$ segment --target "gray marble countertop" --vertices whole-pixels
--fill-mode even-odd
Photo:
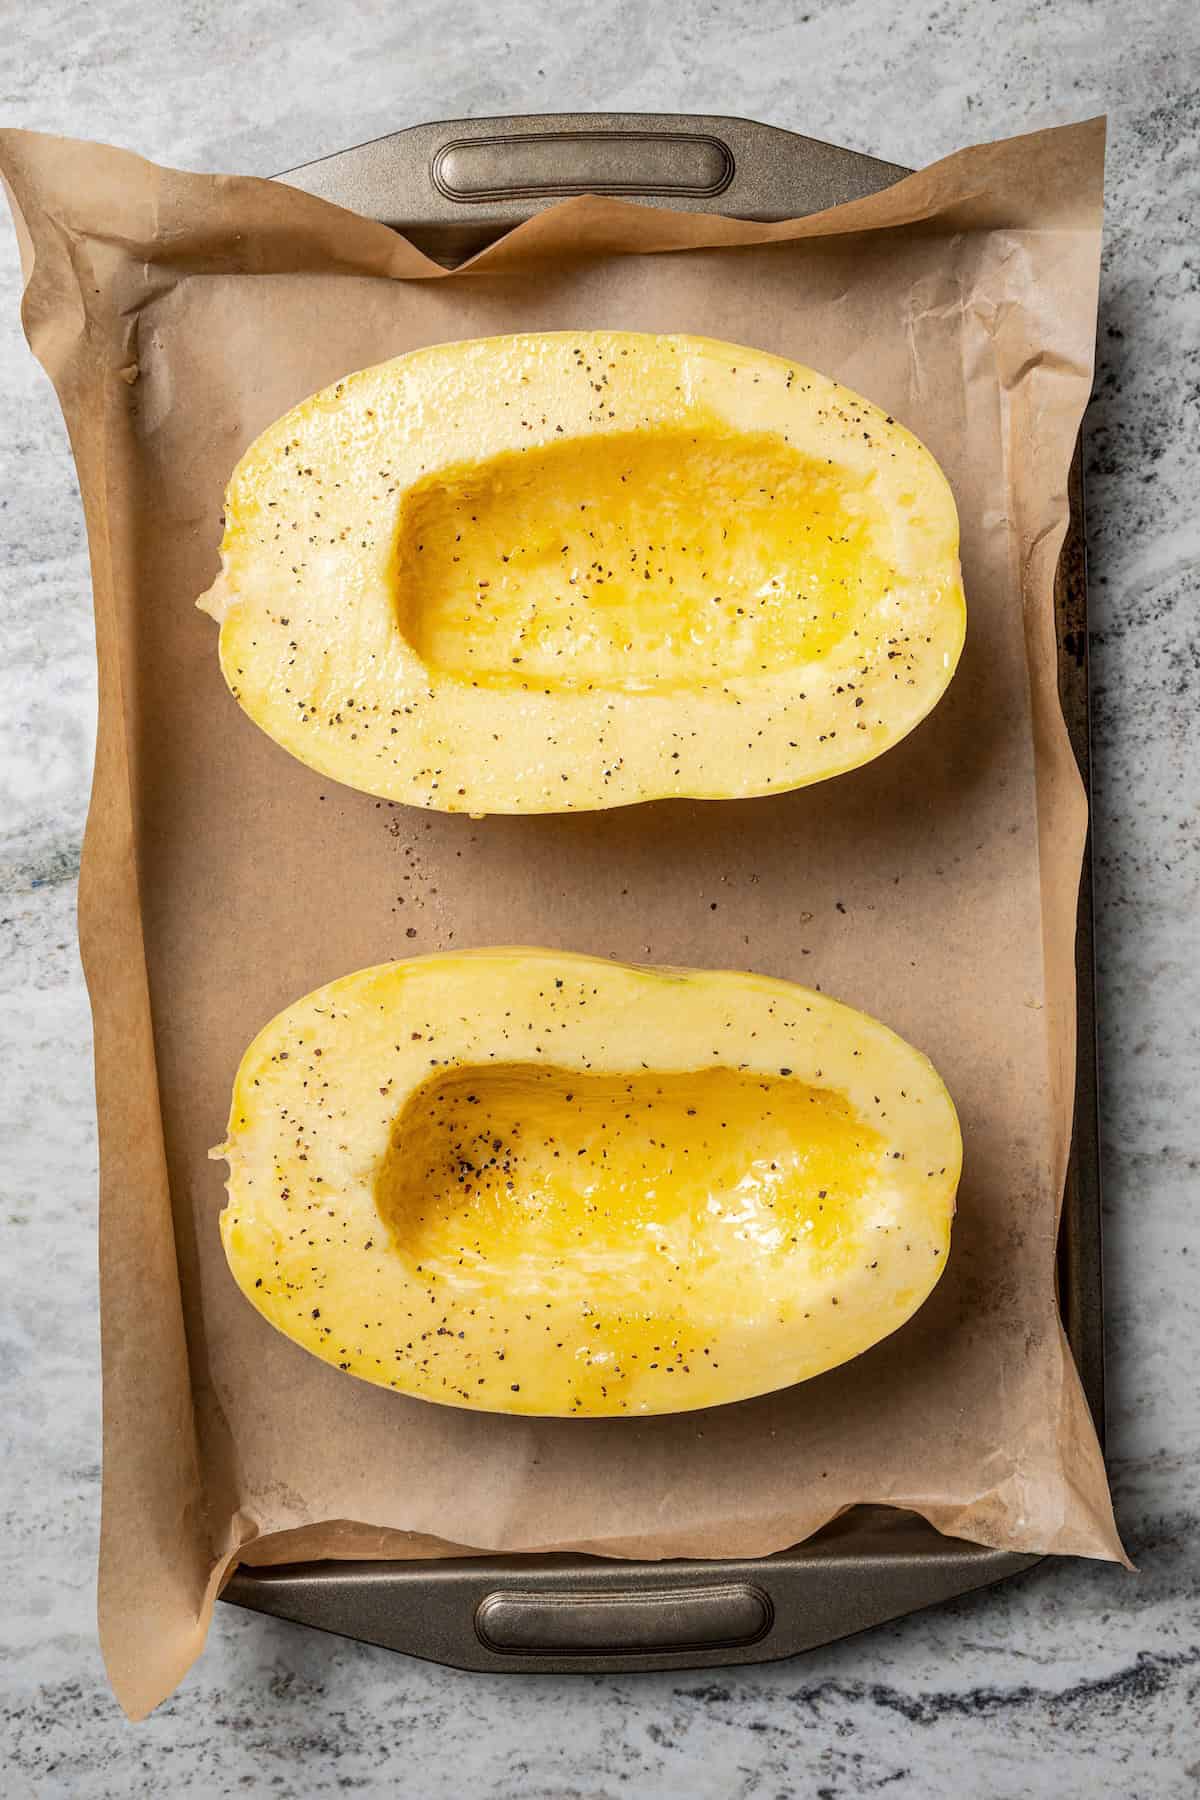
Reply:
[[[1136,15],[1114,0],[838,0],[533,4],[531,0],[177,2],[43,0],[0,34],[0,122],[116,141],[178,166],[269,172],[422,119],[571,108],[740,112],[913,165],[987,137],[1108,111],[1111,130],[1099,366],[1088,443],[1109,1352],[1109,1442],[1119,1521],[1140,1571],[1054,1561],[1005,1586],[783,1665],[697,1676],[506,1678],[461,1675],[221,1607],[205,1654],[178,1694],[143,1726],[128,1726],[110,1698],[93,1635],[100,1440],[94,1218],[95,1143],[88,1012],[74,938],[75,889],[95,724],[93,643],[86,547],[72,464],[54,396],[20,336],[15,243],[0,229],[0,1028],[4,1304],[0,1326],[0,1736],[7,1794],[91,1799],[259,1792],[305,1800],[334,1793],[559,1800],[680,1795],[692,1800],[1057,1796],[1157,1800],[1200,1792],[1200,1288],[1196,1215],[1200,681],[1196,615],[1200,558],[1200,291],[1195,206],[1200,187],[1200,16],[1192,0],[1144,0]]]

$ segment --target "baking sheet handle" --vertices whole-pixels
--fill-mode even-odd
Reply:
[[[795,217],[874,192],[909,173],[902,167],[783,129],[725,115],[546,114],[417,125],[285,173],[277,178],[395,227],[438,261],[451,265],[540,210],[573,195],[596,192],[670,207],[759,220]]]
[[[869,1526],[771,1558],[742,1561],[611,1562],[584,1557],[450,1559],[421,1565],[323,1562],[238,1571],[223,1592],[225,1601],[458,1668],[498,1672],[610,1672],[731,1665],[784,1658],[1019,1572],[1039,1559],[940,1538],[917,1519],[892,1514],[878,1543]]]

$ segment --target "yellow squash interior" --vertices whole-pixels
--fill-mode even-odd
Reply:
[[[670,796],[729,797],[785,790],[851,769],[882,753],[928,714],[952,677],[965,633],[956,512],[946,479],[927,449],[889,414],[810,369],[761,352],[695,337],[582,332],[521,335],[434,346],[353,375],[298,405],[251,444],[228,483],[221,577],[200,603],[220,621],[221,668],[241,707],[281,745],[323,774],[396,801],[474,814],[579,810]]]
[[[750,1075],[725,1068],[670,1074],[599,1075],[524,1064],[468,1067],[430,1078],[409,1098],[397,1122],[377,1187],[377,1204],[399,1250],[438,1272],[465,1266],[545,1283],[568,1258],[590,1260],[603,1283],[614,1277],[622,1292],[682,1260],[700,1264],[785,1250],[803,1233],[808,1243],[831,1251],[870,1174],[881,1139],[854,1115],[844,1098],[782,1077]]]
[[[340,1368],[411,1395],[491,1410],[583,1416],[692,1409],[767,1390],[833,1367],[896,1328],[925,1297],[944,1265],[961,1151],[953,1109],[929,1063],[874,1020],[789,984],[727,973],[641,970],[541,951],[496,951],[419,959],[359,973],[305,998],[265,1029],[242,1061],[231,1110],[229,1205],[221,1221],[226,1251],[241,1288],[279,1329]]]
[[[424,479],[407,492],[401,513],[394,584],[401,629],[427,668],[490,686],[675,691],[804,666],[847,635],[892,573],[876,546],[882,534],[866,481],[856,481],[792,448],[778,434],[738,432],[717,425],[556,441],[525,453],[509,452]]]

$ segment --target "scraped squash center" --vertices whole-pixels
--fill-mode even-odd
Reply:
[[[774,1259],[808,1247],[829,1260],[848,1247],[882,1144],[844,1097],[788,1077],[750,1075],[723,1068],[690,1073],[598,1075],[513,1063],[461,1068],[432,1077],[412,1095],[396,1121],[376,1186],[376,1202],[398,1250],[427,1272],[487,1272],[555,1285],[555,1270],[605,1291],[652,1290],[684,1269],[690,1281],[719,1266],[727,1283],[731,1264],[743,1263],[758,1276]]]
[[[740,433],[716,428],[629,433],[569,439],[442,472],[413,486],[406,495],[393,562],[399,627],[427,667],[489,687],[672,689],[788,669],[822,656],[848,632],[889,581],[889,568],[876,549],[878,521],[866,482],[841,467],[802,455],[774,433]]]

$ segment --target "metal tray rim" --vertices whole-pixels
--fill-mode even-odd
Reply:
[[[645,1560],[535,1554],[404,1561],[299,1563],[236,1569],[220,1596],[228,1602],[463,1669],[567,1673],[694,1668],[778,1660],[1025,1571],[1043,1560],[1042,1555],[1003,1551],[943,1536],[915,1514],[893,1514],[915,1526],[906,1549],[883,1546],[855,1530],[854,1510],[804,1543],[762,1558]],[[671,1650],[496,1651],[481,1637],[476,1621],[482,1599],[518,1574],[522,1585],[568,1576],[580,1594],[595,1582],[598,1569],[607,1583],[660,1588],[665,1579],[682,1591],[695,1582],[720,1578],[767,1581],[773,1609],[772,1627],[745,1645]],[[1062,1316],[1101,1441],[1104,1435],[1102,1290],[1091,864],[1089,843],[1080,884],[1076,949],[1078,1012],[1075,1122],[1060,1228],[1059,1281]],[[1056,581],[1060,692],[1073,749],[1090,799],[1090,728],[1086,642],[1086,553],[1082,459],[1078,445],[1070,480],[1071,518]],[[304,175],[318,169],[325,197],[335,164],[411,135],[445,133],[447,143],[482,132],[528,135],[529,126],[560,127],[589,116],[566,113],[437,122],[326,157],[278,178],[305,187]],[[596,124],[640,120],[644,131],[707,133],[726,122],[803,146],[816,142],[730,115],[590,115]],[[820,143],[818,150],[875,166],[877,188],[910,171]],[[513,221],[490,221],[486,235],[497,236]]]

